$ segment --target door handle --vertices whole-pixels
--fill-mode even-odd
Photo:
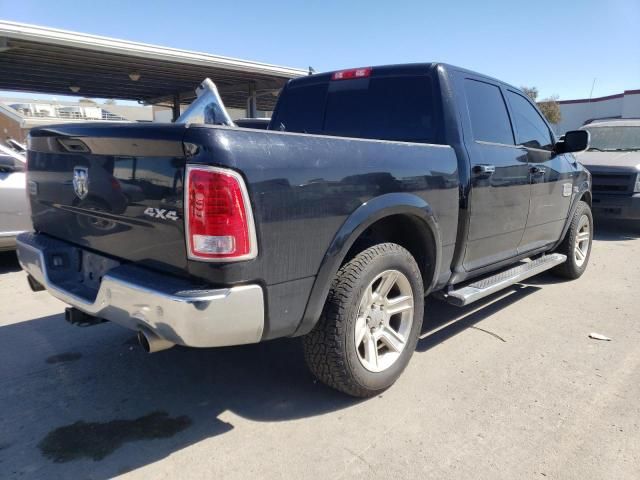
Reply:
[[[494,165],[480,164],[479,165],[475,165],[473,168],[473,173],[476,175],[491,175],[495,172],[496,168]]]
[[[542,175],[546,173],[546,168],[544,167],[536,166],[532,166],[530,169],[530,173],[534,175]]]

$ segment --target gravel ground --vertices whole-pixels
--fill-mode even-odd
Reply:
[[[87,328],[72,327],[63,321],[63,304],[44,293],[31,294],[12,254],[0,254],[0,478],[169,478],[402,478],[511,479],[518,478],[601,479],[639,478],[640,457],[640,230],[618,225],[599,226],[589,269],[579,281],[563,282],[549,275],[539,276],[462,310],[429,299],[423,334],[409,367],[396,385],[381,396],[363,402],[351,399],[315,383],[303,364],[299,341],[294,339],[249,346],[204,350],[177,348],[151,355],[143,354],[130,331],[108,323]],[[611,337],[610,343],[587,338],[592,331]]]

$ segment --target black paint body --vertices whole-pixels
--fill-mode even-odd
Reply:
[[[317,321],[332,279],[354,241],[374,222],[390,215],[404,215],[415,221],[417,238],[432,238],[433,274],[423,282],[429,292],[503,266],[530,254],[551,250],[564,235],[570,213],[582,196],[590,196],[588,174],[571,156],[513,145],[490,144],[473,140],[462,82],[467,76],[484,80],[504,89],[511,87],[471,72],[439,64],[424,64],[373,68],[374,73],[430,76],[437,99],[437,145],[196,125],[114,125],[104,124],[65,125],[32,130],[28,158],[33,221],[36,230],[124,261],[194,279],[209,287],[259,282],[265,290],[267,310],[264,339],[306,333]],[[184,235],[183,202],[184,165],[188,163],[222,166],[239,171],[246,181],[255,219],[258,241],[258,257],[252,260],[233,263],[210,263],[187,260]],[[80,201],[71,182],[75,166],[89,168],[89,195]],[[473,175],[473,166],[490,162],[496,166],[496,173],[487,179]],[[177,212],[178,220],[153,218],[143,213],[148,207]],[[532,175],[531,166],[545,165],[544,175]],[[314,76],[292,81],[281,94],[283,98],[292,84],[313,80]],[[563,196],[563,183],[572,183],[571,195]]]

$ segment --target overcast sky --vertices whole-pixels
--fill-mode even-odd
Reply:
[[[69,1],[0,0],[0,19],[15,21],[295,67],[313,66],[316,71],[405,62],[442,61],[479,71],[518,86],[537,86],[542,97],[557,94],[561,99],[588,98],[595,78],[594,97],[640,88],[640,0],[603,0],[457,1],[399,0],[389,1],[309,0],[287,1],[191,1],[185,0]]]

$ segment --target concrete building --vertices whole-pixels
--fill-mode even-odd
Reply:
[[[151,106],[136,106],[105,104],[98,104],[89,100],[82,100],[78,102],[16,98],[0,98],[0,140],[13,139],[23,143],[30,129],[37,126],[59,123],[91,121],[153,121],[153,112]]]
[[[594,120],[603,119],[628,118],[640,118],[640,89],[635,90],[626,90],[622,93],[608,96],[588,99],[564,100],[558,102],[560,106],[562,120],[555,127],[557,134],[562,134],[567,131],[576,129],[585,124]]]

